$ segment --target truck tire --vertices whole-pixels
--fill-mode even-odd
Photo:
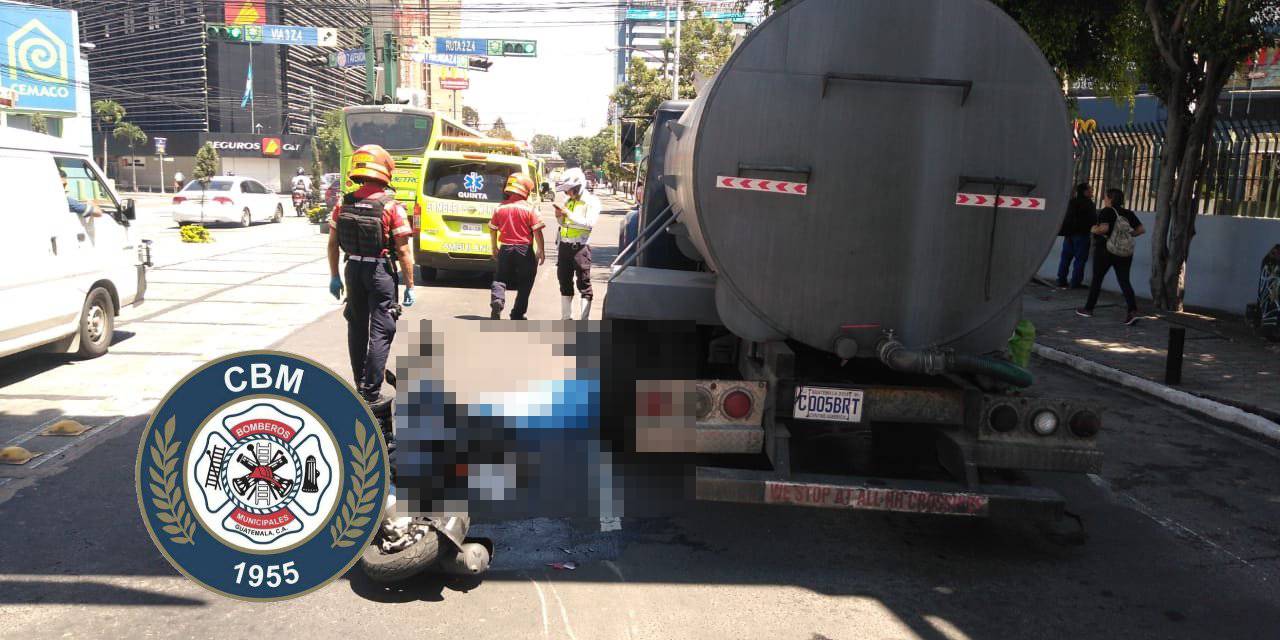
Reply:
[[[377,544],[371,544],[365,548],[359,562],[362,570],[372,581],[387,584],[405,581],[423,572],[435,562],[439,554],[440,534],[434,530],[429,530],[422,538],[405,549],[396,553],[387,554]]]
[[[106,353],[113,338],[114,322],[114,306],[109,292],[100,286],[90,291],[85,300],[79,324],[79,345],[78,354],[81,358],[90,359],[98,357]]]

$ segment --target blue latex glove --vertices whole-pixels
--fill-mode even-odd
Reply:
[[[339,276],[331,276],[329,284],[329,292],[337,299],[341,299],[341,295],[344,289],[342,281]]]
[[[406,288],[404,293],[403,300],[403,307],[411,307],[415,302],[415,298],[413,294],[413,290],[409,288]]]

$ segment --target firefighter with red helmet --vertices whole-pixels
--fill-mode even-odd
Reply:
[[[507,289],[516,289],[517,295],[511,314],[512,320],[523,320],[527,311],[531,289],[535,279],[538,266],[545,261],[543,230],[544,225],[528,198],[536,187],[532,179],[524,172],[510,175],[503,192],[508,196],[493,215],[489,224],[492,254],[498,265],[491,289],[491,319],[498,319],[505,305]]]
[[[407,307],[414,303],[412,248],[409,241],[412,231],[403,205],[397,201],[389,187],[395,162],[381,146],[365,144],[352,155],[348,177],[360,186],[345,196],[332,213],[328,245],[331,294],[340,299],[345,286],[347,295],[344,316],[348,323],[348,349],[356,385],[363,398],[372,405],[379,400],[386,365],[400,310],[397,300],[397,288],[403,276],[405,288],[402,304]],[[347,257],[343,277],[339,277],[339,250]]]

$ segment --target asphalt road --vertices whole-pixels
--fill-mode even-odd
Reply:
[[[1086,540],[1075,542],[1029,525],[899,515],[709,504],[682,516],[625,522],[622,531],[602,533],[550,519],[486,525],[499,544],[494,570],[479,580],[426,577],[402,588],[386,589],[367,582],[358,570],[303,599],[266,605],[242,603],[211,594],[175,573],[149,541],[135,508],[132,469],[144,411],[124,414],[119,423],[25,476],[0,468],[0,541],[0,637],[254,637],[279,635],[315,637],[586,638],[1252,638],[1273,636],[1280,627],[1280,457],[1274,449],[1151,401],[1038,361],[1033,366],[1042,392],[1098,399],[1109,408],[1101,439],[1109,461],[1100,477],[1041,475],[1037,480],[1063,493],[1085,524]],[[342,320],[333,306],[273,335],[244,334],[238,348],[282,347],[345,372]],[[480,317],[487,312],[487,286],[479,278],[451,277],[420,289],[419,302],[401,322],[405,328],[420,318]],[[21,365],[1,361],[0,401],[10,406],[10,388],[56,396],[73,377],[46,378],[50,373],[85,364]],[[167,386],[180,376],[144,361],[105,372],[90,385],[114,389],[130,385]],[[559,312],[550,265],[542,268],[529,317],[552,318]],[[619,218],[617,210],[605,217],[595,239],[597,264],[608,264]],[[283,289],[296,296],[324,284],[301,257],[297,282]],[[553,571],[545,562],[578,561],[576,571]],[[285,239],[271,247],[315,242]],[[0,423],[28,416],[3,414]]]

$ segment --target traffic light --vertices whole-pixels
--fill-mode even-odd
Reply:
[[[536,57],[536,41],[512,40],[503,40],[502,55],[516,57]]]
[[[467,68],[477,71],[487,72],[492,65],[492,61],[484,57],[473,57],[467,59]]]
[[[243,42],[245,38],[244,28],[237,25],[215,24],[209,24],[206,31],[209,40],[217,40],[231,42]]]

